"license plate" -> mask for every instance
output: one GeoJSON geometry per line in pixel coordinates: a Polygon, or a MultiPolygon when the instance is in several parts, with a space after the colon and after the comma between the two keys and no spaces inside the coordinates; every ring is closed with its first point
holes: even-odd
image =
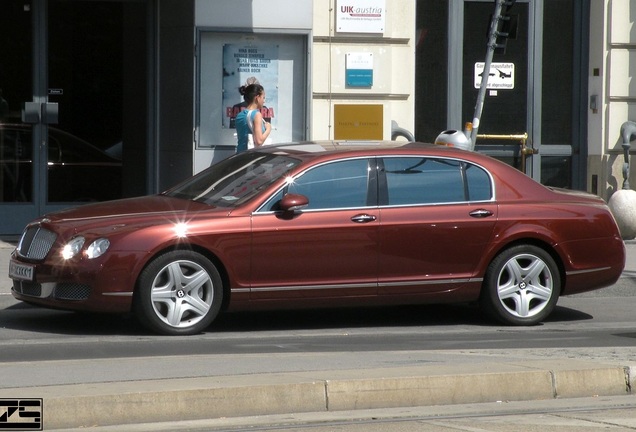
{"type": "Polygon", "coordinates": [[[29,281],[33,281],[34,277],[34,266],[25,264],[18,263],[14,261],[10,261],[9,266],[9,277],[13,279],[25,280],[29,281]]]}

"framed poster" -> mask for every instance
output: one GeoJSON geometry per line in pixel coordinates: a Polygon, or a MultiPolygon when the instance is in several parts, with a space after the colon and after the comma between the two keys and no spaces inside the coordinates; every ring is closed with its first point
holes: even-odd
{"type": "Polygon", "coordinates": [[[276,125],[276,115],[278,104],[278,84],[279,80],[278,69],[278,46],[261,44],[257,45],[225,44],[223,48],[223,104],[224,110],[222,122],[224,128],[235,129],[234,120],[237,114],[247,106],[239,91],[239,87],[255,83],[263,86],[266,94],[266,103],[262,110],[263,118],[272,124],[273,129],[276,125]],[[231,92],[232,87],[237,91],[231,92]]]}
{"type": "Polygon", "coordinates": [[[263,116],[272,124],[271,140],[275,143],[304,140],[306,136],[308,87],[307,69],[308,36],[304,34],[286,34],[252,33],[200,30],[198,34],[199,39],[197,60],[196,117],[194,128],[195,150],[195,173],[208,166],[213,162],[233,154],[237,145],[236,130],[234,126],[234,118],[241,108],[243,98],[239,91],[240,86],[257,81],[265,88],[266,100],[263,116]]]}

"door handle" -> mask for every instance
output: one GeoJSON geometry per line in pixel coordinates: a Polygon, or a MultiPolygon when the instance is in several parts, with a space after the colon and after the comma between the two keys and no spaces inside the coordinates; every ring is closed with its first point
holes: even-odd
{"type": "Polygon", "coordinates": [[[372,215],[366,214],[358,214],[360,215],[356,215],[351,218],[352,221],[358,223],[366,223],[371,222],[376,220],[376,217],[372,215]]]}
{"type": "Polygon", "coordinates": [[[493,212],[485,209],[476,209],[478,210],[474,210],[469,213],[470,216],[476,218],[485,218],[493,215],[493,212]]]}

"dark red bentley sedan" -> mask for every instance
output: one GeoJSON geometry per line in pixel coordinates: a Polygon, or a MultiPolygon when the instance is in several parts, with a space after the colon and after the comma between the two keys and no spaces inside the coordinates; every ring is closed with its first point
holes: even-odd
{"type": "Polygon", "coordinates": [[[119,313],[133,311],[144,325],[158,333],[177,335],[204,331],[223,310],[464,302],[478,302],[485,312],[506,325],[533,325],[545,319],[555,307],[558,297],[605,287],[617,282],[625,262],[625,249],[613,216],[601,198],[580,192],[549,189],[509,166],[479,153],[421,143],[382,143],[310,142],[266,147],[232,156],[160,195],[91,204],[47,215],[27,226],[9,264],[14,296],[21,301],[53,308],[119,313]]]}

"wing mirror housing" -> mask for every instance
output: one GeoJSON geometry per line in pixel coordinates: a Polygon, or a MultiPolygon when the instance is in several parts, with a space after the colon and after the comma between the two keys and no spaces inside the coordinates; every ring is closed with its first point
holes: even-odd
{"type": "Polygon", "coordinates": [[[309,200],[306,196],[298,194],[286,194],[281,200],[279,204],[279,209],[285,212],[295,212],[303,209],[308,206],[309,200]]]}

